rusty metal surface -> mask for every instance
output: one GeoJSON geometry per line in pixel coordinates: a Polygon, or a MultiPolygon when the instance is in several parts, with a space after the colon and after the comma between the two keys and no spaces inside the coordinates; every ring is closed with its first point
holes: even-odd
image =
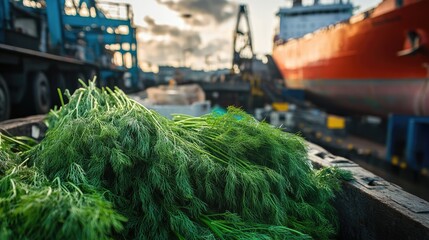
{"type": "Polygon", "coordinates": [[[44,136],[47,129],[46,125],[44,123],[45,115],[35,115],[37,116],[32,116],[24,118],[14,119],[9,120],[0,122],[0,131],[14,136],[27,136],[32,137],[37,140],[41,140],[44,136]]]}
{"type": "Polygon", "coordinates": [[[343,183],[343,192],[336,198],[335,203],[340,219],[340,232],[339,239],[360,239],[364,240],[379,239],[401,240],[422,239],[429,239],[429,203],[422,199],[406,192],[398,186],[387,181],[360,167],[356,164],[352,162],[348,163],[346,159],[332,155],[322,148],[316,145],[309,143],[309,158],[316,166],[335,166],[352,172],[355,180],[343,183]]]}

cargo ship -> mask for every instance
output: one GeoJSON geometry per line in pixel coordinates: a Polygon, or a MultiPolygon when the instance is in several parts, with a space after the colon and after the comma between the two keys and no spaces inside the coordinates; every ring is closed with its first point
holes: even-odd
{"type": "Polygon", "coordinates": [[[317,0],[311,5],[303,6],[301,0],[294,0],[291,8],[281,8],[277,14],[281,23],[274,38],[273,53],[273,58],[286,82],[287,87],[291,89],[304,89],[316,102],[349,110],[355,112],[381,116],[386,116],[390,113],[416,115],[429,115],[429,23],[428,19],[429,7],[429,0],[384,0],[375,7],[367,11],[353,15],[354,6],[348,1],[338,0],[329,4],[320,4],[317,0]]]}

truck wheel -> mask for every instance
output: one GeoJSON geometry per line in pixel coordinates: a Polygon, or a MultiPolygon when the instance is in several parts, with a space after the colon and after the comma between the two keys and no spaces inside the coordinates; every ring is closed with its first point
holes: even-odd
{"type": "Polygon", "coordinates": [[[50,90],[51,90],[52,104],[59,106],[61,105],[59,94],[57,89],[60,89],[61,94],[64,94],[64,92],[66,88],[66,81],[64,75],[61,73],[57,72],[50,75],[50,86],[52,86],[50,90]]]}
{"type": "Polygon", "coordinates": [[[77,89],[81,87],[82,87],[79,81],[78,80],[80,79],[85,82],[87,81],[85,76],[83,73],[79,72],[77,73],[71,73],[67,78],[67,80],[66,85],[68,90],[72,93],[77,89]]]}
{"type": "Polygon", "coordinates": [[[0,76],[0,121],[3,121],[9,119],[10,115],[10,99],[8,87],[5,81],[1,75],[0,76]]]}
{"type": "Polygon", "coordinates": [[[46,113],[50,110],[51,104],[51,96],[50,85],[48,80],[46,76],[41,72],[37,72],[30,75],[30,84],[28,84],[32,87],[30,91],[31,93],[31,99],[34,113],[38,114],[42,114],[46,113]]]}

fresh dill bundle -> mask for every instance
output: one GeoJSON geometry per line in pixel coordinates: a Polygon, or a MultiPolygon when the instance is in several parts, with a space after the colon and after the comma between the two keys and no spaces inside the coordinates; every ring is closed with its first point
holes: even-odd
{"type": "MultiPolygon", "coordinates": [[[[121,90],[98,89],[93,81],[71,94],[67,94],[68,103],[51,112],[47,120],[49,129],[41,143],[29,148],[23,155],[27,160],[24,165],[35,166],[47,182],[44,186],[54,187],[56,181],[62,182],[61,187],[72,193],[82,191],[81,197],[89,197],[92,193],[102,195],[115,210],[116,222],[103,228],[116,230],[115,238],[126,239],[309,239],[329,239],[335,235],[336,217],[330,202],[334,196],[334,191],[339,189],[338,171],[334,169],[314,171],[306,158],[306,147],[300,138],[259,122],[240,110],[231,108],[225,115],[219,116],[213,114],[201,117],[177,116],[171,121],[148,109],[127,97],[121,90]],[[127,220],[120,231],[121,216],[125,216],[127,220]]],[[[87,239],[100,239],[92,236],[88,235],[87,239]]],[[[61,225],[55,228],[72,228],[61,225]]]]}
{"type": "Polygon", "coordinates": [[[202,144],[201,146],[213,156],[225,160],[220,177],[215,173],[206,169],[193,173],[199,176],[196,183],[198,196],[202,196],[209,205],[209,209],[213,207],[238,213],[244,220],[288,226],[319,239],[328,239],[335,234],[337,225],[335,209],[331,206],[331,201],[334,197],[334,192],[340,189],[339,181],[346,173],[334,168],[328,168],[316,171],[307,159],[307,152],[303,140],[298,136],[284,132],[266,123],[258,121],[251,116],[238,109],[230,107],[225,115],[210,114],[200,117],[195,117],[180,115],[174,117],[175,124],[192,132],[192,138],[197,138],[202,144]],[[215,182],[221,191],[212,191],[211,182],[215,182]],[[220,202],[216,199],[225,199],[220,202]]]}
{"type": "Polygon", "coordinates": [[[120,232],[123,228],[124,217],[120,215],[112,208],[112,204],[105,199],[100,192],[85,188],[85,192],[69,182],[63,182],[58,178],[50,181],[39,171],[34,167],[28,167],[21,157],[22,153],[29,150],[31,146],[22,141],[0,134],[0,239],[110,239],[116,232],[120,232]]]}

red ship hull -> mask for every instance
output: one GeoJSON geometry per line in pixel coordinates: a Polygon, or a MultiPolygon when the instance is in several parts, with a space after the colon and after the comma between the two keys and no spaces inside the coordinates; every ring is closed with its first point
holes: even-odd
{"type": "Polygon", "coordinates": [[[318,97],[330,101],[334,105],[352,110],[375,115],[385,116],[390,113],[421,115],[429,115],[429,68],[429,32],[429,0],[404,0],[404,5],[399,8],[395,8],[395,1],[386,0],[371,12],[352,17],[347,23],[341,23],[315,32],[302,38],[288,41],[284,43],[276,43],[273,50],[273,57],[283,76],[289,88],[304,89],[318,97]]]}

